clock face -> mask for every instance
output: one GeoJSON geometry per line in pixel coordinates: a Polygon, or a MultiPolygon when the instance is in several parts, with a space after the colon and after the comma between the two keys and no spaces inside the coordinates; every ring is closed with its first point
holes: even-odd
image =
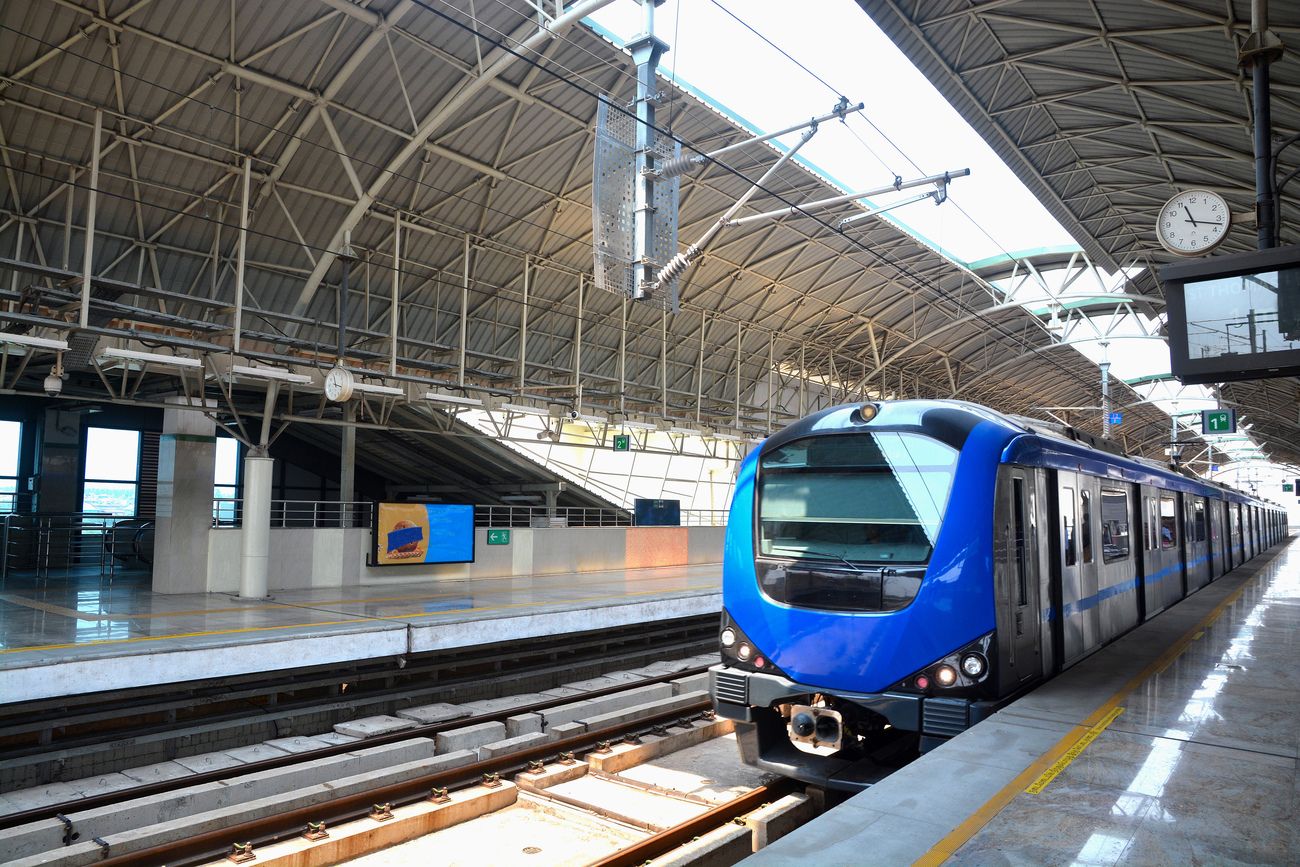
{"type": "Polygon", "coordinates": [[[1158,239],[1165,249],[1178,255],[1195,256],[1207,253],[1215,248],[1225,239],[1231,220],[1229,208],[1224,198],[1216,193],[1204,190],[1187,190],[1172,197],[1161,209],[1156,226],[1158,239]]]}
{"type": "Polygon", "coordinates": [[[353,391],[353,377],[350,371],[336,366],[328,372],[325,379],[324,386],[325,397],[332,402],[344,402],[350,399],[353,391]]]}

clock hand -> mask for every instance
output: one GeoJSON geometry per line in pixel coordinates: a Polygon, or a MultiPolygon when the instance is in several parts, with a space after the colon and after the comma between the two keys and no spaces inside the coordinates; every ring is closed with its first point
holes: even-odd
{"type": "Polygon", "coordinates": [[[1194,219],[1191,214],[1189,209],[1184,205],[1184,209],[1187,214],[1188,218],[1187,222],[1191,222],[1194,226],[1199,225],[1199,222],[1194,219]]]}

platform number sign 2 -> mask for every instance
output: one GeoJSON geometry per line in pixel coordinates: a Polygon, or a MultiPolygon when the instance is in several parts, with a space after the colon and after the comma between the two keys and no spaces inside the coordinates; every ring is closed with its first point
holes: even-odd
{"type": "Polygon", "coordinates": [[[1235,410],[1229,409],[1225,410],[1202,410],[1202,435],[1210,435],[1232,434],[1236,432],[1236,423],[1235,410]]]}
{"type": "Polygon", "coordinates": [[[630,451],[630,435],[626,434],[615,434],[613,440],[613,451],[630,451]]]}

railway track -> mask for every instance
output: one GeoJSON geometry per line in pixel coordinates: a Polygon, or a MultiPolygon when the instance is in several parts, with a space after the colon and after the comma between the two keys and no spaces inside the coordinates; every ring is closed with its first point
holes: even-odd
{"type": "MultiPolygon", "coordinates": [[[[678,658],[712,650],[716,643],[716,616],[705,616],[536,639],[498,643],[413,657],[390,658],[347,667],[302,668],[267,676],[249,676],[140,689],[113,696],[93,695],[0,707],[0,790],[11,791],[161,762],[207,750],[236,748],[298,733],[327,730],[336,723],[433,702],[464,702],[544,689],[665,658],[678,658]]],[[[0,814],[0,829],[11,825],[13,820],[0,814]]]]}
{"type": "MultiPolygon", "coordinates": [[[[813,805],[790,780],[755,784],[756,772],[741,765],[730,735],[733,723],[714,718],[706,702],[697,702],[688,716],[661,714],[507,756],[356,793],[324,804],[288,811],[97,862],[108,867],[245,863],[260,865],[330,865],[358,859],[361,866],[442,863],[509,863],[508,852],[529,865],[567,864],[640,865],[687,847],[713,865],[738,860],[752,851],[758,838],[765,843],[811,817],[813,805]],[[734,780],[709,779],[710,797],[695,794],[681,778],[703,761],[714,776],[724,776],[730,764],[734,780]],[[659,773],[672,784],[654,783],[656,764],[659,773]],[[620,788],[629,795],[609,795],[620,788]]],[[[691,863],[690,853],[676,856],[675,863],[691,863]]]]}
{"type": "MultiPolygon", "coordinates": [[[[514,798],[565,804],[562,790],[540,793],[545,779],[533,776],[542,768],[557,766],[561,777],[591,768],[596,779],[610,762],[625,762],[628,752],[653,755],[684,747],[730,732],[730,721],[714,719],[707,692],[702,690],[705,667],[664,661],[660,677],[622,671],[610,676],[624,683],[535,701],[504,697],[495,710],[324,748],[70,801],[0,817],[0,847],[7,863],[26,864],[191,864],[224,859],[235,843],[253,843],[256,848],[298,837],[312,824],[333,828],[351,822],[373,823],[372,808],[379,803],[400,814],[428,804],[431,794],[443,789],[452,804],[467,791],[491,790],[507,784],[514,798]],[[542,743],[498,743],[473,751],[444,751],[440,738],[528,718],[545,719],[548,731],[542,743]],[[386,759],[385,749],[404,760],[414,751],[423,758],[355,773],[358,756],[386,759]],[[352,768],[349,772],[322,782],[323,769],[352,768]],[[503,755],[491,754],[492,747],[509,748],[503,755]],[[268,780],[279,787],[267,792],[268,780]],[[236,803],[235,794],[250,793],[236,803]]],[[[684,832],[654,821],[612,814],[605,820],[640,828],[639,837],[658,838],[662,846],[684,832]]],[[[724,823],[731,817],[711,802],[701,811],[724,823]]],[[[741,769],[734,743],[726,745],[727,765],[741,769]]],[[[581,810],[581,805],[567,803],[566,809],[581,810]]],[[[687,837],[700,836],[699,824],[687,837]]]]}

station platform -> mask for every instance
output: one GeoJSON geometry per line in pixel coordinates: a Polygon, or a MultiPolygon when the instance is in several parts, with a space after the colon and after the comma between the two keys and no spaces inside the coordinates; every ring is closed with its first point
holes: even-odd
{"type": "Polygon", "coordinates": [[[1284,543],[1229,573],[1000,712],[746,860],[745,865],[812,863],[823,865],[934,865],[1295,864],[1300,858],[1298,751],[1300,747],[1300,668],[1297,664],[1300,620],[1300,546],[1284,543]]]}
{"type": "Polygon", "coordinates": [[[68,579],[26,586],[12,585],[0,594],[0,704],[319,665],[358,661],[681,618],[718,612],[721,605],[721,564],[712,564],[494,578],[440,579],[423,584],[394,584],[277,592],[268,600],[243,601],[228,594],[156,594],[140,583],[68,579]]]}

